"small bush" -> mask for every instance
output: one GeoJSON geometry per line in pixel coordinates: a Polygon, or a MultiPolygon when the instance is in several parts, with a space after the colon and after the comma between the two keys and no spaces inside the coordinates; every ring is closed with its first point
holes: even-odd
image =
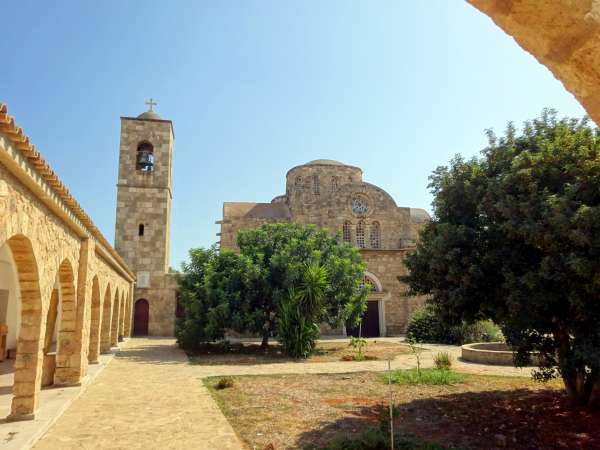
{"type": "Polygon", "coordinates": [[[233,387],[234,386],[234,382],[233,378],[229,377],[224,377],[219,379],[217,383],[215,385],[215,389],[220,390],[233,387]]]}
{"type": "Polygon", "coordinates": [[[437,370],[450,370],[452,365],[452,356],[447,352],[438,352],[434,357],[434,364],[437,370]]]}
{"type": "Polygon", "coordinates": [[[361,361],[365,360],[365,356],[363,352],[363,348],[367,346],[367,340],[361,337],[351,337],[351,341],[349,345],[357,350],[357,354],[354,356],[353,360],[357,361],[361,361]]]}
{"type": "Polygon", "coordinates": [[[228,353],[232,352],[233,348],[233,347],[232,343],[228,340],[224,340],[218,341],[215,345],[215,350],[221,353],[228,353]]]}
{"type": "MultiPolygon", "coordinates": [[[[416,369],[398,370],[392,372],[391,381],[396,384],[417,384],[440,385],[448,385],[464,381],[465,377],[464,375],[449,370],[428,368],[429,369],[421,369],[418,372],[416,369]]],[[[387,383],[387,376],[385,379],[387,383]]]]}
{"type": "Polygon", "coordinates": [[[407,339],[422,342],[447,344],[460,345],[475,342],[489,342],[502,339],[500,328],[491,321],[479,321],[472,324],[463,323],[458,325],[448,325],[440,318],[433,307],[427,305],[415,312],[411,318],[407,328],[407,339]]]}

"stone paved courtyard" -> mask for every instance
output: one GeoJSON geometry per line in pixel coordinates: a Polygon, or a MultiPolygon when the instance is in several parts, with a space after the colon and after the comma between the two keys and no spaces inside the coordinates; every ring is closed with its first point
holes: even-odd
{"type": "MultiPolygon", "coordinates": [[[[175,346],[174,338],[135,338],[126,342],[112,361],[37,444],[34,449],[187,449],[191,448],[212,449],[241,449],[241,443],[200,380],[206,376],[299,373],[333,373],[384,370],[388,364],[384,361],[313,363],[290,362],[250,365],[190,365],[185,354],[175,346]]],[[[451,346],[426,345],[422,357],[423,366],[432,366],[432,356],[440,350],[448,351],[455,356],[455,370],[472,373],[520,376],[529,376],[529,370],[464,363],[456,359],[461,349],[451,346]]],[[[401,354],[391,365],[395,368],[414,368],[414,356],[401,354]]],[[[395,341],[399,338],[383,338],[395,341]]]]}
{"type": "Polygon", "coordinates": [[[223,416],[196,374],[193,367],[188,365],[186,355],[175,347],[174,339],[137,338],[127,341],[111,363],[94,381],[83,395],[79,397],[34,448],[39,449],[192,449],[221,450],[240,449],[241,445],[228,422],[223,416]]]}

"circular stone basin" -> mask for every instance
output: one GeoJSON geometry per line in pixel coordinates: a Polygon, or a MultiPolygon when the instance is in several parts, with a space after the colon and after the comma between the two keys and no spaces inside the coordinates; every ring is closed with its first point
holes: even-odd
{"type": "MultiPolygon", "coordinates": [[[[514,365],[513,360],[513,351],[509,348],[507,344],[500,342],[492,342],[488,343],[478,343],[466,344],[461,347],[462,357],[463,360],[476,363],[492,365],[505,365],[510,366],[514,365]]],[[[533,355],[533,364],[536,360],[535,355],[533,355]]]]}

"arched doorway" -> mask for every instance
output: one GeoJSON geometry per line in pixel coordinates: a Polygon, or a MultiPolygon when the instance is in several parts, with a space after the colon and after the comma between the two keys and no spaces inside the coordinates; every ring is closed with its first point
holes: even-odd
{"type": "Polygon", "coordinates": [[[346,329],[347,335],[356,337],[360,336],[365,337],[380,337],[382,334],[381,330],[382,326],[382,316],[381,293],[382,289],[380,281],[372,274],[367,272],[363,278],[362,287],[366,288],[368,292],[367,303],[367,308],[362,317],[361,323],[355,327],[351,327],[347,325],[346,329]]]}
{"type": "MultiPolygon", "coordinates": [[[[41,370],[44,340],[42,325],[42,305],[37,263],[30,240],[22,235],[16,235],[0,245],[0,313],[6,335],[6,349],[3,353],[0,369],[3,375],[2,382],[7,381],[9,386],[0,386],[2,392],[13,390],[9,420],[31,419],[38,406],[41,383],[41,370]]],[[[8,402],[0,402],[0,410],[3,416],[8,413],[8,402]]]]}
{"type": "Polygon", "coordinates": [[[133,336],[148,336],[149,308],[149,302],[145,299],[140,299],[136,301],[134,311],[134,315],[133,336]]]}

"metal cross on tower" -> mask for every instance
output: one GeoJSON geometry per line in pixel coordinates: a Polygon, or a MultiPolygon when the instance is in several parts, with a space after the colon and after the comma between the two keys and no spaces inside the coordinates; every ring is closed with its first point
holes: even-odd
{"type": "Polygon", "coordinates": [[[149,107],[149,111],[153,111],[153,106],[157,105],[157,103],[152,100],[154,99],[150,98],[149,99],[149,100],[145,102],[149,107]]]}

